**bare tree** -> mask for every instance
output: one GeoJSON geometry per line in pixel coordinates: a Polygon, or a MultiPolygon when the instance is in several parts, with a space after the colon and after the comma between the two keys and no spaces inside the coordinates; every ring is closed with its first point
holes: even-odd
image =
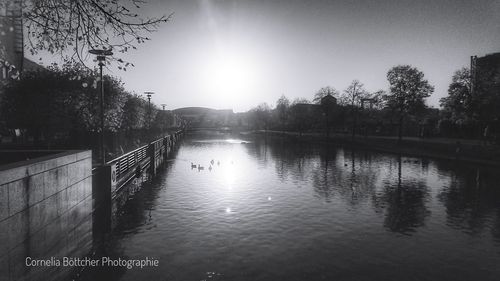
{"type": "Polygon", "coordinates": [[[311,104],[311,101],[307,100],[309,99],[303,98],[297,98],[293,100],[292,105],[301,104],[311,104]]]}
{"type": "Polygon", "coordinates": [[[277,101],[276,105],[276,109],[278,116],[279,121],[280,119],[281,126],[281,130],[285,130],[287,120],[289,112],[290,102],[288,98],[284,95],[282,95],[277,101]]]}
{"type": "Polygon", "coordinates": [[[353,80],[349,86],[345,89],[342,96],[341,95],[340,103],[344,105],[351,105],[351,114],[353,119],[352,132],[352,138],[354,139],[356,133],[357,121],[357,109],[361,104],[362,99],[367,97],[367,92],[364,88],[364,85],[358,80],[353,80]]]}
{"type": "Polygon", "coordinates": [[[269,105],[266,103],[261,103],[256,107],[250,110],[250,113],[253,118],[255,128],[259,129],[262,128],[266,131],[267,131],[270,117],[271,113],[271,109],[269,105]]]}
{"type": "Polygon", "coordinates": [[[361,105],[361,99],[366,97],[368,93],[367,92],[364,88],[364,84],[359,81],[360,80],[354,79],[351,83],[343,92],[340,98],[340,104],[345,105],[350,105],[353,107],[357,107],[361,105]]]}
{"type": "MultiPolygon", "coordinates": [[[[78,61],[83,62],[87,55],[88,50],[97,48],[106,49],[113,49],[115,53],[125,53],[131,49],[136,49],[137,45],[151,39],[145,35],[157,30],[161,23],[166,23],[173,14],[156,17],[145,17],[140,15],[140,11],[147,2],[140,0],[130,0],[124,1],[112,0],[8,0],[1,5],[12,10],[19,9],[26,29],[25,35],[28,49],[33,56],[42,51],[47,51],[53,54],[58,54],[65,60],[78,61]]],[[[134,64],[116,58],[122,70],[134,64]]]]}

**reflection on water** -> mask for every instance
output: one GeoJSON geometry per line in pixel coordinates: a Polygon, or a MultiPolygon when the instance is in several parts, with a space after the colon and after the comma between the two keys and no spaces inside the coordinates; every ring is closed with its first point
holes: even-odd
{"type": "Polygon", "coordinates": [[[163,173],[129,201],[117,227],[103,249],[103,255],[132,258],[155,257],[160,260],[160,268],[98,270],[88,274],[87,279],[105,278],[111,280],[500,280],[500,192],[497,188],[500,176],[495,169],[451,162],[433,160],[307,143],[292,143],[281,140],[225,138],[210,139],[194,136],[183,141],[175,161],[169,162],[163,173]],[[203,170],[192,168],[192,164],[203,166],[203,170]]]}

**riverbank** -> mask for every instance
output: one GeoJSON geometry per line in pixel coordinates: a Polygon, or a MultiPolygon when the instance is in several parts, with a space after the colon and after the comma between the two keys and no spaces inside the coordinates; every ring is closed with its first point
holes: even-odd
{"type": "Polygon", "coordinates": [[[260,130],[249,132],[255,134],[266,134],[275,137],[287,137],[285,138],[301,141],[310,141],[322,143],[327,143],[358,147],[392,153],[399,153],[407,155],[464,161],[482,164],[500,166],[500,145],[485,144],[479,140],[440,138],[427,138],[405,137],[399,143],[397,137],[385,136],[366,136],[356,135],[354,140],[350,134],[332,134],[328,139],[323,133],[302,133],[286,131],[268,131],[260,130]]]}

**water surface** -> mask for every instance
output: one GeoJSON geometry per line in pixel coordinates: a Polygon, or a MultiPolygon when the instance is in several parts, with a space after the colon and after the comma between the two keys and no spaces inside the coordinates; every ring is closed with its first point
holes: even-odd
{"type": "Polygon", "coordinates": [[[316,144],[287,142],[278,139],[206,137],[192,136],[184,140],[174,160],[169,162],[159,176],[127,203],[117,227],[105,245],[105,255],[133,259],[153,256],[161,261],[158,268],[134,269],[116,268],[92,272],[92,278],[115,280],[500,280],[500,174],[497,169],[451,161],[433,160],[316,144]],[[192,168],[192,164],[203,166],[203,170],[192,168]],[[215,163],[209,169],[212,158],[215,163]]]}

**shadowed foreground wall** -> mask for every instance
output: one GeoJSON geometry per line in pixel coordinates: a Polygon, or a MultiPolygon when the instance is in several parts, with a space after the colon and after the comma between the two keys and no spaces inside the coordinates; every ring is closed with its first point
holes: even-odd
{"type": "Polygon", "coordinates": [[[35,259],[48,259],[52,257],[82,257],[90,251],[92,244],[92,160],[90,151],[70,151],[3,166],[0,166],[0,281],[7,280],[60,280],[74,268],[42,267],[28,267],[24,264],[27,256],[35,259]]]}

